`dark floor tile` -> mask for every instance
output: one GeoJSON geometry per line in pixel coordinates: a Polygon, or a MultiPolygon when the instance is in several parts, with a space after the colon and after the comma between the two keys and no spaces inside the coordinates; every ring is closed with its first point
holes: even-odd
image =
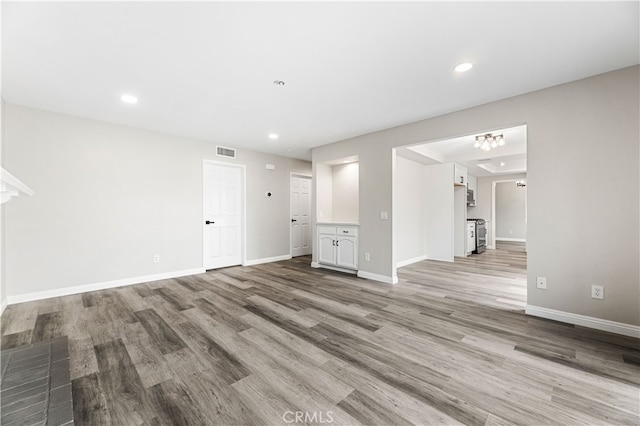
{"type": "Polygon", "coordinates": [[[0,419],[0,423],[4,426],[15,424],[23,424],[27,423],[27,419],[33,423],[46,419],[46,402],[39,402],[41,403],[34,404],[16,411],[8,412],[3,411],[0,419]]]}
{"type": "Polygon", "coordinates": [[[49,391],[48,378],[44,378],[38,381],[31,382],[35,386],[28,387],[29,383],[14,388],[9,391],[0,393],[0,400],[2,407],[9,404],[12,404],[22,399],[30,398],[30,397],[41,394],[45,395],[49,391]]]}
{"type": "Polygon", "coordinates": [[[1,394],[3,402],[12,395],[17,395],[23,393],[28,396],[30,392],[38,392],[35,390],[44,387],[48,390],[48,377],[43,377],[43,378],[31,381],[24,382],[17,385],[5,391],[3,388],[1,394]]]}
{"type": "Polygon", "coordinates": [[[55,389],[66,384],[70,383],[69,359],[66,358],[51,364],[51,374],[50,385],[51,389],[55,389]]]}

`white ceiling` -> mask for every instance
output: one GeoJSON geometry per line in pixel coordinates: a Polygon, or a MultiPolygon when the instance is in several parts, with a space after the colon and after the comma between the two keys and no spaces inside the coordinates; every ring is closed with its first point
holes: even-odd
{"type": "Polygon", "coordinates": [[[216,144],[308,159],[312,147],[586,77],[639,63],[639,2],[256,2],[2,2],[2,95],[8,102],[205,140],[216,144]],[[453,73],[453,67],[464,60],[474,62],[474,69],[464,74],[453,73]],[[137,105],[123,105],[118,98],[128,92],[140,98],[137,105]],[[273,131],[281,136],[275,142],[266,136],[273,131]],[[284,86],[274,86],[275,79],[286,81],[284,86]]]}
{"type": "Polygon", "coordinates": [[[526,144],[527,140],[526,125],[502,129],[494,129],[490,131],[483,131],[475,134],[410,146],[398,150],[399,155],[428,165],[442,163],[455,162],[466,166],[470,174],[479,177],[500,174],[526,173],[526,144]],[[504,136],[505,145],[486,151],[474,147],[476,134],[481,136],[488,133],[504,136]]]}

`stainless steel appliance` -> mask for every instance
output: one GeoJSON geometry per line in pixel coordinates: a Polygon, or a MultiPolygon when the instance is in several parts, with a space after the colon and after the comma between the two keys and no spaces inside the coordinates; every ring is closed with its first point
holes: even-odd
{"type": "Polygon", "coordinates": [[[470,189],[467,189],[467,206],[473,207],[476,206],[475,196],[474,195],[474,191],[470,189]]]}
{"type": "Polygon", "coordinates": [[[468,218],[467,221],[471,221],[475,222],[476,247],[473,253],[480,254],[486,250],[486,220],[479,218],[468,218]]]}

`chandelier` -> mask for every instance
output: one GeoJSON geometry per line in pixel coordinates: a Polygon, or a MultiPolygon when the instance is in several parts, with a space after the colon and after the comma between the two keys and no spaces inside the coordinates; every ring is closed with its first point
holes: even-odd
{"type": "Polygon", "coordinates": [[[485,151],[489,151],[494,148],[505,145],[505,139],[503,134],[493,136],[491,133],[484,134],[486,135],[475,136],[475,140],[474,147],[479,148],[485,151]]]}

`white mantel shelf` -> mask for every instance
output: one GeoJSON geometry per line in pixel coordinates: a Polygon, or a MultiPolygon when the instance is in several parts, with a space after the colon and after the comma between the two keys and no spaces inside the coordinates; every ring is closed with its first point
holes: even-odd
{"type": "Polygon", "coordinates": [[[34,191],[10,173],[3,168],[0,168],[0,205],[8,201],[15,196],[29,196],[33,195],[34,191]]]}

